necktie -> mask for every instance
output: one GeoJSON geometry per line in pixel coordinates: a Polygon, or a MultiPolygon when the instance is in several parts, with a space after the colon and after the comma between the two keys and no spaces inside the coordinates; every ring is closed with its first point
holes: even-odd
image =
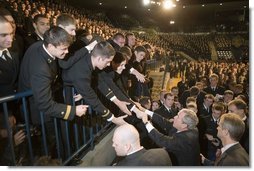
{"type": "Polygon", "coordinates": [[[209,114],[209,108],[207,106],[207,111],[209,114]]]}
{"type": "Polygon", "coordinates": [[[6,60],[7,51],[5,49],[2,53],[1,58],[5,60],[6,60]]]}
{"type": "Polygon", "coordinates": [[[4,50],[2,53],[1,58],[5,59],[3,60],[9,60],[7,59],[12,58],[7,55],[7,50],[4,50]]]}

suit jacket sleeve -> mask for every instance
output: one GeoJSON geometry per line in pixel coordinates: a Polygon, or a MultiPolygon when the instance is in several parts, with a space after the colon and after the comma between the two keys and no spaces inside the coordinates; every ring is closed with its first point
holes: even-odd
{"type": "Polygon", "coordinates": [[[74,53],[75,54],[69,56],[65,58],[67,60],[58,60],[59,66],[64,69],[68,69],[72,66],[83,57],[84,57],[90,52],[85,48],[87,47],[84,47],[80,49],[74,53]]]}
{"type": "Polygon", "coordinates": [[[170,133],[168,134],[172,133],[172,129],[175,129],[172,124],[172,122],[169,122],[169,120],[163,117],[158,114],[154,113],[152,118],[152,122],[159,126],[160,128],[166,132],[170,133]]]}
{"type": "Polygon", "coordinates": [[[174,152],[178,152],[182,151],[182,146],[179,144],[182,144],[183,139],[180,139],[174,136],[168,136],[164,135],[157,130],[155,129],[154,129],[150,131],[149,136],[159,147],[164,147],[168,150],[166,151],[174,152]]]}
{"type": "Polygon", "coordinates": [[[58,103],[54,101],[52,95],[51,84],[52,80],[50,72],[47,65],[32,65],[30,69],[30,73],[34,73],[31,76],[31,86],[32,90],[35,100],[38,104],[38,106],[39,110],[43,112],[47,115],[56,117],[61,118],[67,120],[72,120],[74,117],[76,112],[76,108],[72,106],[58,103]]]}

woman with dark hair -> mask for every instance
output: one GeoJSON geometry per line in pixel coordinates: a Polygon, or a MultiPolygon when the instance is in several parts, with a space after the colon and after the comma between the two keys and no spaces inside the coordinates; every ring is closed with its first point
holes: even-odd
{"type": "MultiPolygon", "coordinates": [[[[139,103],[133,101],[127,94],[127,93],[123,87],[122,88],[121,81],[122,73],[125,68],[125,66],[127,62],[127,57],[121,53],[120,52],[116,52],[116,54],[113,59],[110,66],[109,66],[102,71],[104,72],[99,73],[98,79],[99,78],[100,86],[103,83],[108,85],[108,86],[113,92],[117,97],[119,100],[129,102],[130,104],[128,107],[129,110],[137,114],[145,110],[146,109],[143,109],[139,103]]],[[[155,146],[148,136],[148,133],[141,119],[139,119],[134,115],[132,115],[127,117],[124,120],[130,124],[131,124],[136,127],[140,134],[141,144],[146,148],[150,148],[155,146]]]]}

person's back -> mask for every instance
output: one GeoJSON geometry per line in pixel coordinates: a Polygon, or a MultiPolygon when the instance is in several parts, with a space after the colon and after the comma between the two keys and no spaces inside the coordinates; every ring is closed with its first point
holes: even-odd
{"type": "Polygon", "coordinates": [[[166,150],[162,148],[156,148],[154,149],[148,149],[150,150],[143,149],[126,157],[118,163],[117,164],[116,166],[172,166],[172,163],[170,159],[166,150]]]}

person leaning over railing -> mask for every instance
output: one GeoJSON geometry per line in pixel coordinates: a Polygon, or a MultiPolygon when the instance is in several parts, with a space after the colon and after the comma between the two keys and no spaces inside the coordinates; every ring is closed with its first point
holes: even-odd
{"type": "Polygon", "coordinates": [[[57,60],[62,60],[68,52],[68,46],[71,44],[72,40],[69,34],[63,29],[59,27],[53,27],[44,33],[44,40],[36,43],[29,47],[25,54],[22,62],[21,67],[19,78],[19,91],[24,91],[32,89],[33,95],[29,100],[30,104],[32,124],[39,125],[41,124],[41,121],[39,113],[43,111],[46,125],[46,130],[51,138],[50,143],[55,142],[53,132],[53,123],[51,117],[55,117],[60,118],[66,120],[70,120],[74,119],[75,115],[79,116],[85,115],[88,106],[84,105],[73,106],[60,103],[56,101],[56,97],[53,91],[58,88],[56,82],[58,75],[57,60]]]}

